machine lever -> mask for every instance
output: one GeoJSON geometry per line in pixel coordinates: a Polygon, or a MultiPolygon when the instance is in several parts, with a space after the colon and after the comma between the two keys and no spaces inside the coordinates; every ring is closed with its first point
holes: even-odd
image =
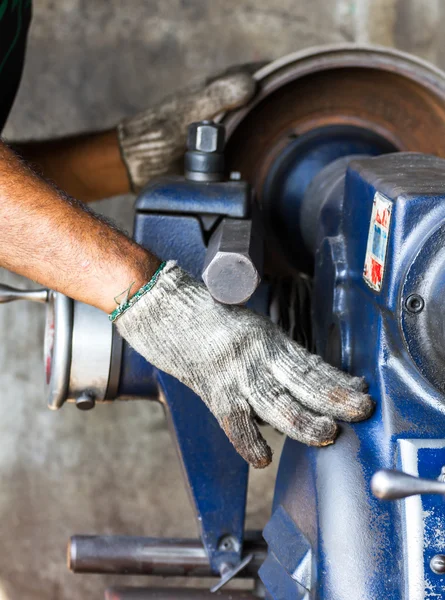
{"type": "Polygon", "coordinates": [[[213,593],[217,592],[237,575],[251,562],[255,555],[251,554],[243,559],[239,564],[235,566],[225,563],[221,564],[220,570],[221,578],[218,583],[213,586],[210,591],[213,593]]]}
{"type": "Polygon", "coordinates": [[[383,500],[393,500],[400,499],[419,494],[426,494],[445,495],[445,483],[439,477],[439,480],[433,480],[416,477],[399,471],[383,469],[376,472],[371,479],[371,489],[374,496],[383,500]]]}
{"type": "Polygon", "coordinates": [[[4,284],[0,284],[0,304],[7,303],[18,300],[26,300],[43,304],[48,302],[49,294],[49,289],[27,290],[22,290],[10,287],[4,284]]]}

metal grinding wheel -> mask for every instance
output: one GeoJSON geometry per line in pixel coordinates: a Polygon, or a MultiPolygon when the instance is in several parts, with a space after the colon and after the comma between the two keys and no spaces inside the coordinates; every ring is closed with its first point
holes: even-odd
{"type": "Polygon", "coordinates": [[[292,181],[288,173],[283,173],[282,162],[295,162],[302,153],[301,144],[312,144],[314,136],[350,135],[367,138],[368,147],[374,145],[371,154],[392,151],[414,151],[445,157],[445,74],[430,64],[405,53],[381,48],[344,45],[317,48],[287,56],[274,62],[258,71],[255,76],[260,91],[250,105],[224,118],[228,141],[226,154],[229,169],[241,172],[241,176],[253,184],[260,204],[265,214],[265,223],[268,230],[268,259],[275,272],[280,269],[284,272],[295,266],[302,267],[293,260],[299,247],[294,241],[295,237],[293,213],[283,206],[283,197],[293,193],[297,205],[301,190],[297,189],[295,177],[292,181]],[[294,144],[298,147],[294,152],[290,146],[294,144]]]}

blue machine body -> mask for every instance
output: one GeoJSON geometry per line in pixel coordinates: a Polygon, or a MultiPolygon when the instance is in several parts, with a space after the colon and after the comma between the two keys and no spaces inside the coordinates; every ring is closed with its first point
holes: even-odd
{"type": "Polygon", "coordinates": [[[431,572],[430,558],[445,551],[445,502],[442,496],[416,496],[392,502],[378,500],[372,496],[369,485],[372,474],[381,468],[398,469],[414,475],[437,479],[445,462],[445,399],[443,395],[444,370],[439,358],[445,341],[441,290],[445,284],[444,236],[445,226],[445,161],[434,157],[404,153],[354,160],[349,166],[346,177],[340,177],[320,207],[315,245],[314,302],[313,326],[318,353],[354,374],[365,377],[377,406],[373,418],[360,424],[342,424],[340,436],[334,445],[323,449],[312,449],[288,439],[281,457],[272,516],[264,532],[270,553],[259,573],[272,599],[380,600],[445,598],[445,577],[431,572]],[[373,289],[364,277],[369,233],[379,226],[373,217],[374,200],[379,192],[391,208],[381,289],[373,289]],[[407,301],[413,294],[421,297],[425,304],[419,312],[407,310],[407,301]]]}
{"type": "MultiPolygon", "coordinates": [[[[432,555],[445,552],[445,504],[442,497],[418,496],[394,502],[381,502],[372,496],[369,485],[372,474],[382,468],[397,468],[414,475],[437,478],[445,461],[445,377],[442,373],[445,356],[445,311],[442,307],[445,284],[445,161],[429,156],[402,153],[356,159],[349,163],[332,161],[349,154],[377,154],[385,150],[369,138],[359,144],[355,136],[351,143],[341,134],[338,149],[324,140],[315,153],[311,137],[309,161],[297,156],[295,169],[304,171],[304,186],[299,186],[297,197],[289,192],[295,179],[289,152],[284,153],[285,167],[273,169],[279,183],[274,192],[286,206],[287,223],[306,256],[313,256],[314,278],[313,329],[318,353],[332,363],[366,379],[377,407],[371,419],[360,424],[341,424],[341,433],[335,445],[317,450],[287,439],[280,462],[272,514],[264,532],[269,554],[259,573],[269,597],[275,600],[413,600],[445,598],[445,577],[433,573],[428,566],[432,555]],[[369,232],[377,226],[373,208],[377,192],[391,208],[387,230],[373,235],[368,245],[369,232]],[[363,276],[365,261],[370,251],[381,257],[379,290],[372,287],[363,276]],[[425,304],[418,313],[407,311],[407,298],[420,295],[425,304]],[[324,177],[329,183],[321,195],[311,195],[310,182],[324,177]]],[[[169,375],[155,371],[125,345],[120,394],[143,395],[143,390],[161,388],[212,567],[216,575],[224,561],[236,565],[242,554],[248,473],[247,464],[237,455],[208,409],[193,393],[169,375]],[[229,535],[237,543],[228,551],[221,548],[220,541],[229,535]]],[[[143,191],[136,206],[135,239],[166,259],[173,258],[196,277],[201,275],[208,235],[222,217],[244,218],[248,213],[247,188],[243,182],[198,184],[172,178],[155,182],[143,191]]],[[[256,293],[256,309],[267,313],[268,293],[265,285],[256,293]]]]}
{"type": "MultiPolygon", "coordinates": [[[[119,396],[154,397],[160,390],[195,509],[203,543],[207,551],[213,572],[218,575],[222,563],[236,565],[240,562],[242,553],[248,478],[248,465],[237,453],[219,425],[204,403],[188,388],[169,375],[155,369],[124,343],[119,392],[119,396]],[[230,547],[225,550],[224,541],[227,537],[231,539],[230,547]]],[[[242,218],[249,215],[250,188],[244,181],[229,181],[213,183],[199,183],[188,181],[181,177],[169,177],[151,182],[139,196],[136,206],[134,240],[166,260],[176,259],[179,265],[197,278],[201,277],[209,233],[223,217],[242,218]]],[[[257,304],[268,302],[264,291],[258,295],[257,304]]]]}

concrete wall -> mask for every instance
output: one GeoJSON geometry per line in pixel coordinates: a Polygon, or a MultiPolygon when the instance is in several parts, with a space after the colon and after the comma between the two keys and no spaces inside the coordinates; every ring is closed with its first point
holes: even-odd
{"type": "MultiPolygon", "coordinates": [[[[5,133],[11,138],[39,138],[108,125],[187,83],[192,76],[215,72],[233,63],[272,58],[315,44],[346,41],[381,43],[409,50],[444,66],[445,62],[444,3],[440,0],[150,0],[35,0],[35,16],[30,39],[28,60],[22,87],[5,133]]],[[[71,533],[119,533],[194,537],[196,529],[160,407],[141,403],[102,407],[85,415],[68,406],[56,414],[47,411],[42,391],[42,353],[43,311],[40,307],[16,305],[0,307],[0,540],[0,599],[76,600],[102,597],[102,590],[112,578],[73,576],[65,570],[64,546],[71,533]]],[[[248,525],[260,528],[267,518],[272,491],[274,468],[254,474],[249,498],[248,525]]],[[[131,223],[132,198],[120,198],[97,207],[129,227],[131,223]]],[[[22,285],[18,277],[1,271],[0,281],[22,285]]],[[[272,433],[273,443],[279,449],[280,437],[272,433]]]]}

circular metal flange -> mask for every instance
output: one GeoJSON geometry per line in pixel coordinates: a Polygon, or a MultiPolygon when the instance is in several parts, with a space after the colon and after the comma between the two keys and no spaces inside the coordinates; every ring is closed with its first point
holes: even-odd
{"type": "Polygon", "coordinates": [[[352,126],[368,131],[377,136],[395,150],[422,152],[445,157],[445,77],[442,71],[416,57],[398,51],[368,46],[342,45],[315,48],[287,56],[263,68],[255,74],[258,85],[258,94],[247,107],[223,116],[228,140],[226,154],[227,169],[240,171],[243,178],[254,185],[259,202],[265,214],[265,223],[269,233],[268,250],[276,272],[278,256],[283,258],[283,222],[273,194],[265,195],[265,183],[272,167],[290,145],[302,136],[325,127],[352,126]]]}
{"type": "Polygon", "coordinates": [[[96,308],[80,302],[76,302],[60,293],[51,291],[49,295],[45,339],[45,350],[46,390],[49,408],[55,410],[60,408],[66,401],[75,402],[79,408],[86,409],[94,407],[95,403],[116,399],[122,351],[122,340],[115,331],[106,314],[96,308]]]}
{"type": "Polygon", "coordinates": [[[238,171],[240,163],[248,166],[265,151],[269,153],[270,141],[287,142],[283,136],[297,136],[325,125],[348,124],[366,128],[380,135],[401,150],[423,152],[444,156],[443,134],[445,130],[445,76],[443,72],[427,62],[405,53],[385,48],[368,46],[360,47],[352,44],[314,48],[286,56],[260,69],[255,75],[259,88],[258,93],[249,105],[224,117],[230,161],[238,171]],[[256,146],[250,145],[253,140],[260,143],[256,146]]]}
{"type": "Polygon", "coordinates": [[[68,395],[68,401],[74,401],[78,407],[92,407],[97,402],[104,401],[107,395],[108,384],[110,377],[110,369],[112,353],[113,327],[107,315],[95,307],[79,302],[75,302],[74,307],[71,361],[68,395]],[[87,396],[91,399],[90,404],[86,400],[87,396]]]}
{"type": "Polygon", "coordinates": [[[426,379],[440,391],[445,394],[445,376],[443,366],[445,362],[445,307],[443,300],[445,293],[445,225],[441,224],[423,243],[408,270],[402,292],[400,303],[400,315],[401,327],[406,346],[413,361],[418,369],[426,379]]]}
{"type": "Polygon", "coordinates": [[[50,291],[48,301],[44,348],[44,359],[46,378],[46,391],[49,409],[58,410],[66,400],[68,393],[71,362],[72,335],[73,325],[73,300],[57,292],[50,291]]]}

